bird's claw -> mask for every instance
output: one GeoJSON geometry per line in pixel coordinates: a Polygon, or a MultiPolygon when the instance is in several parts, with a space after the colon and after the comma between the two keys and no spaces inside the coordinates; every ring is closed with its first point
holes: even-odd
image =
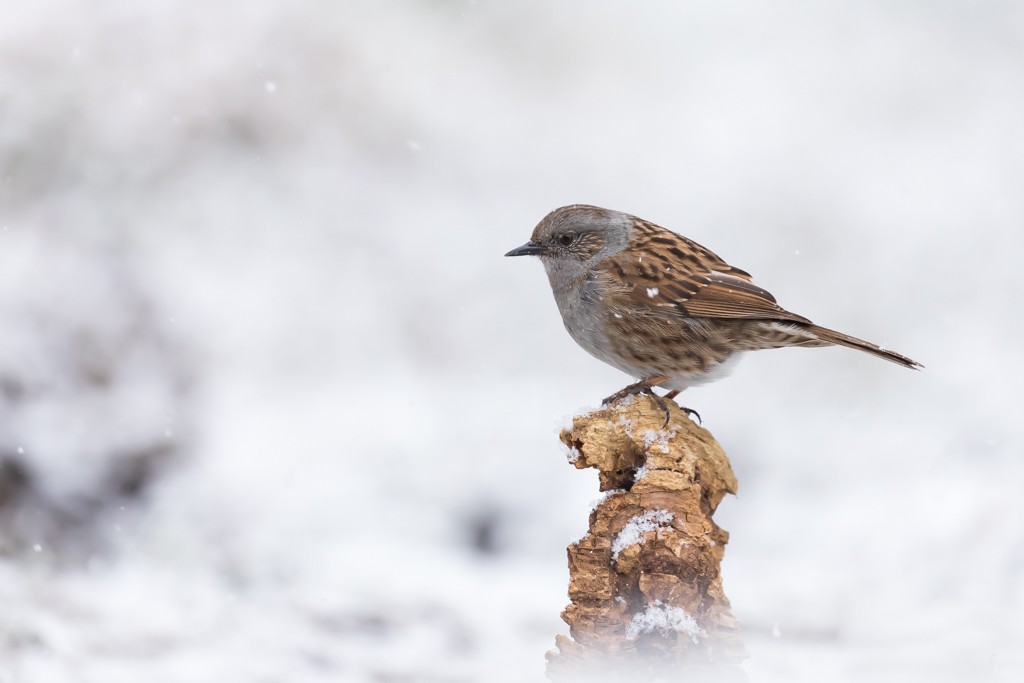
{"type": "MultiPolygon", "coordinates": [[[[606,406],[630,395],[649,395],[656,405],[664,412],[666,417],[663,428],[667,428],[671,419],[671,413],[666,398],[675,396],[679,392],[671,392],[668,397],[661,397],[653,391],[653,386],[666,378],[655,378],[659,382],[653,382],[649,380],[642,380],[626,387],[603,400],[601,405],[606,406]]],[[[696,416],[698,423],[702,424],[701,416],[696,411],[685,407],[677,406],[688,415],[696,416]]]]}
{"type": "Polygon", "coordinates": [[[692,409],[683,406],[679,406],[679,409],[685,412],[688,416],[691,415],[696,417],[700,425],[702,425],[702,421],[701,417],[698,412],[692,409]]]}
{"type": "Polygon", "coordinates": [[[664,398],[654,393],[653,389],[650,389],[647,393],[655,403],[665,414],[665,421],[663,425],[663,429],[667,429],[671,418],[671,412],[667,402],[664,398]]]}

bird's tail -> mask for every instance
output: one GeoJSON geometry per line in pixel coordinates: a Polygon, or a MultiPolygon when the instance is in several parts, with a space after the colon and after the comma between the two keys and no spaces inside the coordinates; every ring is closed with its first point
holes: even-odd
{"type": "Polygon", "coordinates": [[[839,345],[865,352],[911,369],[924,368],[921,364],[909,358],[866,341],[815,325],[811,325],[807,329],[823,341],[832,344],[839,345]]]}

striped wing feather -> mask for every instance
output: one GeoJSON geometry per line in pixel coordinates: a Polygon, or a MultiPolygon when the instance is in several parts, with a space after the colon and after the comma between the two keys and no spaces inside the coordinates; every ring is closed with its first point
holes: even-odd
{"type": "Polygon", "coordinates": [[[751,282],[749,274],[726,263],[718,256],[692,241],[653,224],[638,219],[634,225],[634,238],[630,248],[600,263],[595,269],[612,293],[608,307],[614,313],[645,318],[657,328],[671,328],[684,318],[741,319],[792,322],[811,333],[822,342],[857,349],[909,368],[922,367],[919,363],[899,354],[857,338],[814,325],[808,319],[782,309],[771,294],[751,282]]]}
{"type": "Polygon", "coordinates": [[[618,305],[625,305],[631,312],[671,318],[697,317],[743,319],[766,319],[810,323],[808,319],[782,309],[771,294],[751,282],[749,274],[728,264],[715,254],[690,240],[645,221],[638,221],[634,229],[634,241],[630,248],[598,265],[596,270],[604,272],[619,290],[615,298],[618,305]]]}

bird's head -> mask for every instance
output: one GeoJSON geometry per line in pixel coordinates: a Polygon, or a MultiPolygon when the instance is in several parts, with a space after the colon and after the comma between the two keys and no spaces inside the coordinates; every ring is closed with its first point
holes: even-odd
{"type": "Polygon", "coordinates": [[[536,255],[540,257],[554,285],[556,278],[573,280],[585,274],[601,260],[619,253],[628,245],[632,234],[632,218],[626,214],[594,206],[577,204],[562,207],[551,212],[536,226],[528,243],[508,252],[506,256],[536,255]]]}

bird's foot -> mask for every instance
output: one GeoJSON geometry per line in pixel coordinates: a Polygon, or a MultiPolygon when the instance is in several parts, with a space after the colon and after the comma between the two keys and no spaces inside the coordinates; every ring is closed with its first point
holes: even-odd
{"type": "MultiPolygon", "coordinates": [[[[702,424],[701,418],[698,412],[692,409],[685,407],[676,405],[680,408],[679,409],[690,415],[696,416],[698,423],[702,424]]],[[[677,389],[676,390],[672,390],[665,394],[663,398],[667,400],[674,399],[682,391],[677,389]]]]}
{"type": "MultiPolygon", "coordinates": [[[[697,424],[703,424],[703,422],[700,418],[700,414],[695,411],[691,408],[687,408],[683,405],[676,403],[677,408],[687,415],[695,415],[697,419],[697,424]]],[[[667,401],[679,395],[682,391],[682,389],[674,389],[663,396],[667,401]]]]}
{"type": "Polygon", "coordinates": [[[627,396],[636,395],[651,395],[653,387],[670,378],[663,376],[656,376],[650,378],[644,379],[630,385],[606,398],[602,400],[602,405],[607,406],[627,396]]]}
{"type": "Polygon", "coordinates": [[[602,405],[609,405],[627,396],[636,395],[645,395],[650,396],[655,403],[665,414],[665,421],[663,429],[667,427],[671,418],[670,409],[665,399],[658,395],[653,391],[653,387],[669,379],[667,376],[656,376],[654,377],[645,379],[630,385],[603,400],[602,405]]]}
{"type": "MultiPolygon", "coordinates": [[[[660,396],[653,391],[653,387],[670,378],[662,376],[642,380],[630,385],[603,400],[601,404],[607,406],[627,396],[636,395],[648,395],[666,415],[665,423],[663,428],[667,428],[671,418],[671,413],[667,401],[673,399],[679,394],[681,390],[673,390],[667,393],[664,397],[660,396]]],[[[703,423],[698,411],[682,406],[677,406],[689,416],[695,416],[699,424],[703,423]]]]}

